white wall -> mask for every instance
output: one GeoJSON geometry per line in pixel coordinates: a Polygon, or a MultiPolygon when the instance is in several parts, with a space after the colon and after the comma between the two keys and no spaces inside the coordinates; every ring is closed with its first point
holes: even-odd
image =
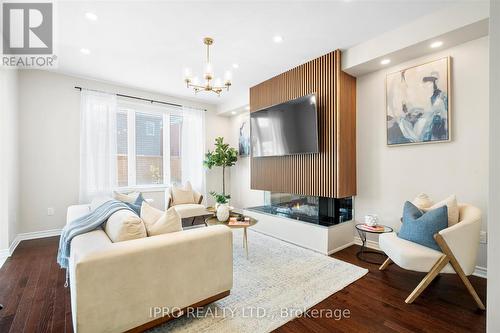
{"type": "Polygon", "coordinates": [[[0,163],[0,250],[4,250],[8,248],[13,241],[17,233],[18,197],[18,175],[17,171],[18,165],[18,103],[18,70],[0,69],[0,154],[1,158],[0,163]]]}
{"type": "MultiPolygon", "coordinates": [[[[440,200],[452,194],[456,194],[459,201],[477,205],[483,212],[483,230],[487,229],[488,211],[488,95],[488,38],[486,37],[390,68],[362,76],[357,78],[357,169],[358,195],[355,200],[355,215],[358,220],[368,213],[378,214],[382,223],[398,228],[404,202],[412,199],[421,192],[425,192],[435,199],[440,200]],[[388,73],[448,55],[452,57],[452,88],[451,92],[452,110],[452,142],[445,143],[392,147],[386,147],[385,102],[385,78],[388,73]]],[[[486,248],[482,243],[477,265],[486,267],[486,248]]]]}
{"type": "Polygon", "coordinates": [[[500,305],[500,266],[497,255],[500,251],[500,170],[500,133],[498,130],[500,127],[500,24],[500,2],[496,0],[492,0],[490,14],[490,138],[490,151],[489,214],[489,219],[488,228],[489,232],[488,243],[488,252],[496,255],[489,255],[488,260],[487,321],[487,331],[492,333],[496,332],[500,332],[500,316],[498,316],[500,305]]]}
{"type": "MultiPolygon", "coordinates": [[[[264,191],[256,190],[251,190],[250,185],[250,157],[239,157],[239,158],[235,166],[230,169],[230,185],[231,203],[234,207],[242,209],[254,206],[258,206],[264,204],[264,191]]],[[[230,132],[228,135],[229,143],[238,150],[239,129],[243,121],[249,120],[249,113],[245,111],[245,113],[234,116],[230,118],[230,132]]]]}
{"type": "MultiPolygon", "coordinates": [[[[67,206],[78,203],[79,165],[79,122],[80,92],[73,87],[78,86],[138,96],[207,108],[206,127],[207,148],[211,148],[215,137],[226,133],[228,119],[216,116],[212,106],[199,104],[192,101],[181,100],[168,96],[146,92],[105,83],[37,70],[24,70],[19,73],[20,147],[20,233],[57,229],[64,225],[67,206]],[[55,208],[55,215],[47,216],[47,207],[55,208]]],[[[220,181],[212,171],[207,174],[207,190],[217,187],[220,181]]]]}

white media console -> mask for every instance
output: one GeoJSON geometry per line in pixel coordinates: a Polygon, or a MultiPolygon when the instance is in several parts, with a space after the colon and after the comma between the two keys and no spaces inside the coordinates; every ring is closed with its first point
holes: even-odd
{"type": "Polygon", "coordinates": [[[250,210],[243,210],[244,215],[253,217],[259,221],[252,229],[272,237],[295,244],[302,247],[307,248],[326,255],[334,253],[354,244],[354,224],[352,220],[329,226],[324,226],[269,214],[257,212],[250,210]]]}

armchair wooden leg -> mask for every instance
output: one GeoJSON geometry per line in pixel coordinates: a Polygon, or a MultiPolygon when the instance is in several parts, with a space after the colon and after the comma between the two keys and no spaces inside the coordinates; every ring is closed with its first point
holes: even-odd
{"type": "Polygon", "coordinates": [[[440,272],[448,263],[450,259],[447,255],[443,255],[434,265],[424,278],[408,297],[405,302],[409,304],[413,302],[427,287],[440,272]]]}
{"type": "Polygon", "coordinates": [[[382,271],[386,269],[392,262],[392,260],[388,257],[379,268],[380,271],[382,271]]]}
{"type": "Polygon", "coordinates": [[[436,234],[434,237],[436,241],[442,250],[450,259],[450,263],[464,284],[468,291],[475,301],[477,305],[481,310],[485,310],[485,306],[477,294],[477,293],[462,269],[456,258],[444,239],[440,234],[436,234]]]}

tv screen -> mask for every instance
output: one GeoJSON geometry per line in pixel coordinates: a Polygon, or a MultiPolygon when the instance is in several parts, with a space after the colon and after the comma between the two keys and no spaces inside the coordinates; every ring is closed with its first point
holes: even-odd
{"type": "Polygon", "coordinates": [[[296,154],[319,153],[318,140],[317,107],[316,94],[310,94],[281,104],[268,107],[251,113],[251,144],[253,157],[279,156],[296,154]]]}

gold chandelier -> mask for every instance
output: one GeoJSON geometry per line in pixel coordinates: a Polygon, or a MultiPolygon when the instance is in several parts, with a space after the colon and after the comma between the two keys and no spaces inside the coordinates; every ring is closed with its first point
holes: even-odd
{"type": "Polygon", "coordinates": [[[196,94],[201,91],[213,92],[220,96],[221,92],[224,90],[228,91],[231,84],[231,74],[228,70],[225,76],[224,83],[219,79],[214,79],[214,75],[212,65],[210,61],[210,46],[214,43],[213,39],[209,37],[205,37],[203,41],[207,48],[206,55],[207,62],[205,68],[203,77],[205,81],[205,84],[200,84],[195,76],[193,79],[190,69],[186,69],[185,74],[184,80],[188,88],[193,88],[196,94]]]}

